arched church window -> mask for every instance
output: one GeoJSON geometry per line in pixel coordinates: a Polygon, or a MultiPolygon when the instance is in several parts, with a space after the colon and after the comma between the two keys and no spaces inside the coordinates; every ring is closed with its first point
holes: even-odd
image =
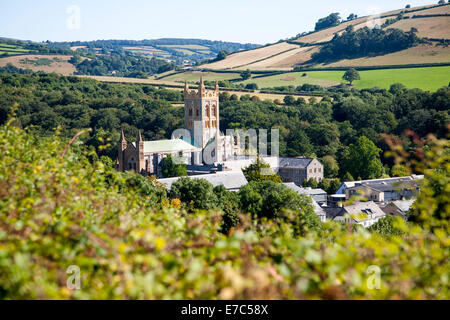
{"type": "Polygon", "coordinates": [[[192,108],[189,108],[189,116],[192,116],[193,115],[193,111],[192,108]]]}
{"type": "Polygon", "coordinates": [[[136,161],[134,157],[132,157],[128,159],[128,169],[130,170],[134,169],[132,170],[136,170],[136,161]]]}
{"type": "Polygon", "coordinates": [[[212,111],[212,115],[215,116],[217,115],[216,108],[215,104],[214,106],[213,104],[212,111]]]}
{"type": "Polygon", "coordinates": [[[197,117],[200,116],[200,112],[198,108],[196,110],[196,115],[197,117]]]}
{"type": "Polygon", "coordinates": [[[210,117],[210,109],[209,105],[206,105],[205,109],[205,113],[207,117],[210,117]]]}

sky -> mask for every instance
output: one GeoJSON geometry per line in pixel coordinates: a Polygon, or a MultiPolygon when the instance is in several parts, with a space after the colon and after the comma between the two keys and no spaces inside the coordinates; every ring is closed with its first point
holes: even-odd
{"type": "Polygon", "coordinates": [[[121,39],[134,40],[168,38],[195,38],[246,43],[265,44],[292,37],[299,33],[312,30],[317,20],[333,12],[339,12],[344,19],[351,13],[361,16],[403,8],[408,4],[416,6],[438,3],[430,0],[413,1],[373,0],[369,1],[353,0],[342,1],[330,0],[313,1],[295,0],[189,0],[69,0],[12,0],[0,0],[0,37],[37,41],[86,41],[102,39],[121,39]]]}

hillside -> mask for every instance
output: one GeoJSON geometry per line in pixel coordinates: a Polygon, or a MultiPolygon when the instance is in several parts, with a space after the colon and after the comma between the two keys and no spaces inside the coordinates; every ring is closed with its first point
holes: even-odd
{"type": "Polygon", "coordinates": [[[230,42],[204,40],[200,39],[191,39],[163,38],[165,39],[145,40],[107,40],[67,42],[53,42],[49,43],[49,47],[68,49],[73,51],[90,52],[96,54],[109,54],[115,51],[123,51],[145,56],[150,57],[154,57],[172,61],[180,65],[184,63],[196,63],[194,62],[210,59],[214,59],[220,51],[224,50],[229,53],[257,48],[260,45],[252,44],[245,44],[230,42]]]}
{"type": "MultiPolygon", "coordinates": [[[[431,39],[428,43],[391,54],[346,61],[340,61],[330,64],[329,67],[394,65],[416,64],[423,63],[450,63],[450,47],[440,44],[450,39],[450,5],[432,5],[392,11],[383,13],[378,16],[370,16],[362,17],[349,21],[345,21],[334,27],[324,29],[319,31],[301,35],[290,41],[285,41],[253,50],[231,54],[225,60],[203,65],[205,69],[243,70],[244,69],[268,71],[273,70],[290,70],[300,64],[310,64],[312,54],[318,51],[326,43],[332,40],[335,34],[342,34],[348,26],[353,26],[355,31],[365,27],[373,27],[378,25],[383,30],[394,28],[407,32],[413,28],[417,29],[417,37],[431,39]],[[400,13],[402,18],[398,18],[400,13]]],[[[324,67],[328,65],[312,65],[316,67],[324,67]]]]}

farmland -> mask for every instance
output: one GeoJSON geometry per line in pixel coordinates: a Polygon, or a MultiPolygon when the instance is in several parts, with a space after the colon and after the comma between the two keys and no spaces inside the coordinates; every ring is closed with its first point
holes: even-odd
{"type": "MultiPolygon", "coordinates": [[[[256,71],[278,70],[283,71],[288,71],[300,64],[307,64],[314,67],[323,67],[311,59],[311,55],[319,50],[327,42],[332,41],[334,34],[342,34],[348,26],[352,26],[356,30],[366,27],[372,28],[378,26],[386,30],[390,28],[396,28],[408,33],[414,27],[418,37],[444,40],[449,39],[448,31],[450,27],[450,17],[445,15],[450,14],[450,5],[446,4],[441,6],[431,5],[391,11],[375,15],[364,16],[348,21],[343,21],[339,25],[314,32],[300,34],[289,41],[285,41],[252,50],[231,54],[226,59],[216,62],[202,65],[205,68],[215,70],[239,70],[248,69],[256,71]],[[397,16],[400,12],[403,16],[402,20],[397,16]],[[386,24],[388,19],[393,20],[386,24]]],[[[431,43],[425,43],[400,51],[380,56],[370,56],[348,60],[336,61],[325,66],[333,67],[358,66],[403,65],[429,63],[445,63],[450,62],[450,48],[435,41],[431,43]]]]}
{"type": "Polygon", "coordinates": [[[25,48],[19,45],[16,45],[4,43],[0,43],[0,56],[13,56],[26,54],[31,53],[31,50],[25,48]]]}
{"type": "Polygon", "coordinates": [[[75,66],[67,61],[71,58],[71,56],[61,55],[18,55],[4,58],[0,58],[0,67],[6,66],[9,63],[19,68],[24,69],[29,69],[33,71],[37,71],[52,72],[59,73],[65,75],[69,75],[73,74],[76,70],[75,66]]]}
{"type": "MultiPolygon", "coordinates": [[[[442,67],[413,68],[395,69],[391,69],[360,71],[361,80],[355,81],[353,85],[359,89],[377,87],[388,89],[393,83],[401,83],[409,88],[418,88],[425,90],[434,91],[441,87],[449,84],[450,80],[450,66],[442,67]]],[[[243,83],[256,83],[260,88],[282,86],[298,86],[306,83],[320,85],[326,87],[332,86],[343,82],[342,77],[345,71],[313,71],[307,72],[302,78],[303,72],[289,73],[247,80],[243,83]]]]}
{"type": "Polygon", "coordinates": [[[211,81],[226,80],[235,79],[239,79],[240,77],[239,73],[225,73],[203,72],[195,71],[189,72],[173,74],[160,79],[165,81],[184,82],[198,82],[201,76],[202,76],[204,80],[211,81]]]}

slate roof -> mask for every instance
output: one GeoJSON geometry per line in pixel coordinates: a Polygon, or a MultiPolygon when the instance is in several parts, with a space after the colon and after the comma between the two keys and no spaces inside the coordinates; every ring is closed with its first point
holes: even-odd
{"type": "MultiPolygon", "coordinates": [[[[377,183],[365,184],[361,184],[375,190],[384,192],[395,191],[402,190],[400,189],[414,188],[414,189],[419,186],[418,182],[416,181],[400,180],[402,181],[393,181],[377,183]]],[[[356,187],[359,185],[355,186],[356,187]]]]}
{"type": "MultiPolygon", "coordinates": [[[[144,141],[144,153],[158,153],[169,152],[186,151],[193,150],[198,148],[191,144],[183,140],[179,139],[172,139],[170,140],[144,141]]],[[[135,142],[131,143],[136,146],[135,142]]]]}
{"type": "Polygon", "coordinates": [[[390,202],[403,212],[405,212],[409,211],[411,207],[415,200],[416,199],[411,199],[407,200],[398,200],[390,202]]]}
{"type": "Polygon", "coordinates": [[[332,220],[339,216],[343,216],[348,213],[353,219],[359,222],[369,219],[371,214],[373,218],[382,217],[386,215],[380,207],[372,201],[368,201],[366,202],[355,202],[354,204],[343,207],[322,207],[326,213],[328,219],[332,220]]]}
{"type": "MultiPolygon", "coordinates": [[[[240,189],[240,188],[248,183],[242,171],[223,171],[215,173],[201,175],[189,176],[189,178],[194,179],[204,179],[211,183],[214,187],[219,185],[223,185],[226,189],[232,191],[236,191],[240,189]]],[[[166,185],[169,190],[174,182],[175,183],[180,177],[176,177],[174,178],[157,179],[158,181],[166,185]]]]}
{"type": "Polygon", "coordinates": [[[369,185],[384,183],[382,182],[388,183],[401,182],[418,180],[423,179],[423,175],[410,175],[412,176],[398,177],[388,178],[372,179],[368,180],[350,181],[343,182],[336,192],[337,194],[341,194],[345,193],[345,189],[351,188],[356,186],[359,185],[369,185]]]}
{"type": "MultiPolygon", "coordinates": [[[[372,213],[374,219],[375,218],[380,217],[384,217],[386,214],[382,211],[380,207],[372,201],[368,201],[366,202],[357,202],[351,205],[343,207],[344,212],[349,214],[352,218],[358,222],[371,218],[369,217],[372,213]]],[[[342,215],[342,212],[339,214],[342,215]]]]}
{"type": "Polygon", "coordinates": [[[305,168],[315,159],[311,158],[286,158],[280,157],[279,160],[279,167],[281,168],[285,167],[294,168],[305,168]]]}

